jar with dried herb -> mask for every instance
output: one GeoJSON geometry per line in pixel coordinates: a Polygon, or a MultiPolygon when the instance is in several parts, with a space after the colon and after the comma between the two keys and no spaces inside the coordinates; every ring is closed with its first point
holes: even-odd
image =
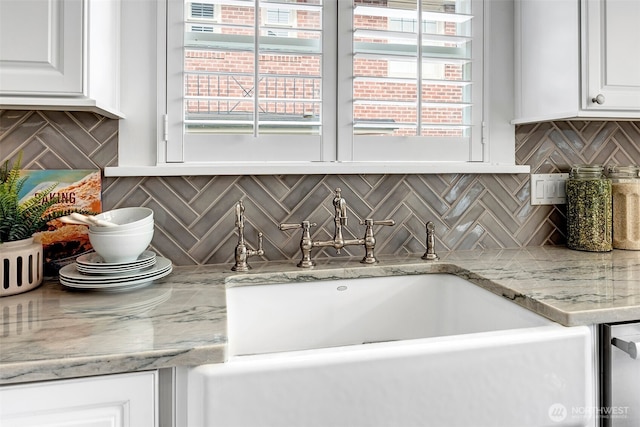
{"type": "Polygon", "coordinates": [[[606,252],[612,250],[612,193],[611,180],[604,175],[604,165],[573,165],[566,186],[567,214],[567,247],[571,249],[595,252],[606,252]]]}
{"type": "Polygon", "coordinates": [[[640,250],[640,166],[609,166],[608,171],[608,175],[612,182],[613,237],[613,248],[619,249],[636,250],[640,250]]]}

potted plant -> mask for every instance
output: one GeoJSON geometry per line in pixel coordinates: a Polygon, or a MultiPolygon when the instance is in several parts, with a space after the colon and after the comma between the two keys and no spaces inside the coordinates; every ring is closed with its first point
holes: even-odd
{"type": "Polygon", "coordinates": [[[43,279],[43,248],[41,243],[34,242],[33,234],[43,229],[51,218],[43,216],[47,209],[56,203],[55,199],[46,199],[47,195],[55,188],[57,183],[22,202],[18,196],[28,177],[20,177],[20,170],[21,154],[10,168],[8,160],[0,171],[0,297],[25,292],[35,288],[41,284],[43,279]]]}

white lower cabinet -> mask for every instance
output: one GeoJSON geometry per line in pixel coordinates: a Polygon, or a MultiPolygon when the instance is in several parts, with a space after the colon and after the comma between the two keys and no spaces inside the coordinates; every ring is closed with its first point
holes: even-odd
{"type": "Polygon", "coordinates": [[[158,375],[156,371],[134,373],[14,385],[0,387],[0,426],[5,427],[30,427],[34,426],[45,427],[49,426],[64,427],[158,427],[158,375]]]}

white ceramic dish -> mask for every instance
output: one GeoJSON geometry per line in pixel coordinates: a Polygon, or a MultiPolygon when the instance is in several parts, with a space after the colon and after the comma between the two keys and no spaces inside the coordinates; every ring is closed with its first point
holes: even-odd
{"type": "Polygon", "coordinates": [[[75,265],[72,264],[64,267],[59,271],[60,280],[68,283],[83,284],[90,286],[101,286],[113,284],[118,284],[145,279],[156,278],[155,276],[164,272],[172,269],[171,261],[162,257],[156,257],[156,263],[152,266],[142,270],[130,272],[126,272],[108,275],[90,275],[84,274],[78,271],[75,265]]]}
{"type": "Polygon", "coordinates": [[[85,281],[76,279],[81,274],[72,272],[75,268],[74,264],[63,268],[69,270],[60,275],[59,281],[63,285],[71,288],[89,290],[113,291],[130,290],[147,286],[156,280],[166,276],[172,272],[172,262],[165,258],[158,257],[156,265],[148,270],[146,275],[110,280],[112,275],[96,282],[85,281]],[[73,269],[67,268],[72,266],[73,269]]]}
{"type": "Polygon", "coordinates": [[[156,253],[148,250],[142,253],[136,261],[121,263],[107,263],[99,254],[94,252],[81,255],[77,257],[76,262],[77,264],[89,267],[93,267],[98,269],[107,268],[124,267],[146,262],[156,258],[156,253]]]}
{"type": "Polygon", "coordinates": [[[90,225],[89,229],[93,231],[108,231],[113,232],[126,230],[134,228],[149,222],[153,222],[153,210],[146,207],[127,207],[106,211],[96,215],[95,218],[117,224],[115,227],[109,227],[109,228],[90,225]]]}
{"type": "Polygon", "coordinates": [[[109,233],[95,233],[88,231],[89,240],[94,250],[107,262],[113,263],[118,262],[122,263],[135,261],[147,249],[153,238],[154,230],[139,233],[122,235],[118,234],[113,235],[109,233]]]}
{"type": "Polygon", "coordinates": [[[151,267],[155,264],[155,258],[154,258],[144,263],[128,266],[113,268],[102,268],[96,269],[92,267],[85,267],[81,265],[76,264],[77,271],[83,274],[90,275],[110,275],[123,273],[130,272],[134,272],[151,267]]]}
{"type": "Polygon", "coordinates": [[[99,234],[103,234],[116,235],[116,234],[123,235],[129,234],[138,233],[154,230],[155,225],[154,221],[150,221],[133,227],[122,229],[118,226],[112,227],[89,227],[89,233],[99,234]]]}

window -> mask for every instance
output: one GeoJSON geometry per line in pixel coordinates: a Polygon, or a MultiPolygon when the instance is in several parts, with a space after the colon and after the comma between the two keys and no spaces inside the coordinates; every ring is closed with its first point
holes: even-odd
{"type": "Polygon", "coordinates": [[[186,4],[190,11],[189,18],[193,20],[199,19],[206,20],[214,20],[214,5],[206,3],[194,3],[187,2],[186,4]]]}
{"type": "Polygon", "coordinates": [[[194,32],[213,32],[214,27],[208,24],[214,21],[215,15],[215,8],[213,4],[207,3],[193,3],[187,2],[186,5],[188,10],[187,31],[194,32]]]}
{"type": "Polygon", "coordinates": [[[526,172],[529,168],[514,165],[513,86],[513,38],[503,36],[513,31],[513,0],[231,0],[124,2],[123,40],[131,36],[138,44],[123,44],[123,109],[128,118],[120,124],[119,166],[106,169],[107,176],[136,175],[145,165],[144,174],[327,173],[367,173],[526,172]],[[157,67],[139,52],[158,53],[157,67]],[[158,33],[142,35],[136,25],[149,29],[158,33]]]}
{"type": "MultiPolygon", "coordinates": [[[[183,56],[169,63],[179,68],[169,75],[184,76],[183,82],[169,82],[170,87],[182,87],[182,106],[169,114],[171,121],[169,147],[175,147],[167,161],[184,162],[210,160],[286,160],[309,161],[330,160],[361,161],[429,159],[438,151],[441,160],[482,161],[481,139],[482,23],[480,8],[472,9],[480,2],[469,0],[435,0],[420,2],[409,0],[359,0],[338,2],[329,0],[220,0],[194,3],[186,0],[187,17],[180,19],[180,34],[169,34],[169,40],[178,43],[183,56]],[[349,96],[338,99],[330,90],[336,88],[349,96]],[[337,64],[337,73],[325,70],[330,64],[337,64]],[[343,131],[333,133],[334,121],[343,131]],[[337,58],[351,58],[348,65],[337,58]],[[335,46],[327,42],[338,39],[339,43],[335,46]],[[338,18],[343,13],[349,21],[338,18]]],[[[168,11],[170,19],[183,8],[168,11]]]]}
{"type": "Polygon", "coordinates": [[[296,26],[293,20],[297,15],[296,13],[291,13],[291,11],[286,9],[265,9],[266,16],[263,18],[266,24],[265,27],[269,36],[289,37],[290,35],[289,31],[280,29],[281,28],[293,28],[296,26]]]}

